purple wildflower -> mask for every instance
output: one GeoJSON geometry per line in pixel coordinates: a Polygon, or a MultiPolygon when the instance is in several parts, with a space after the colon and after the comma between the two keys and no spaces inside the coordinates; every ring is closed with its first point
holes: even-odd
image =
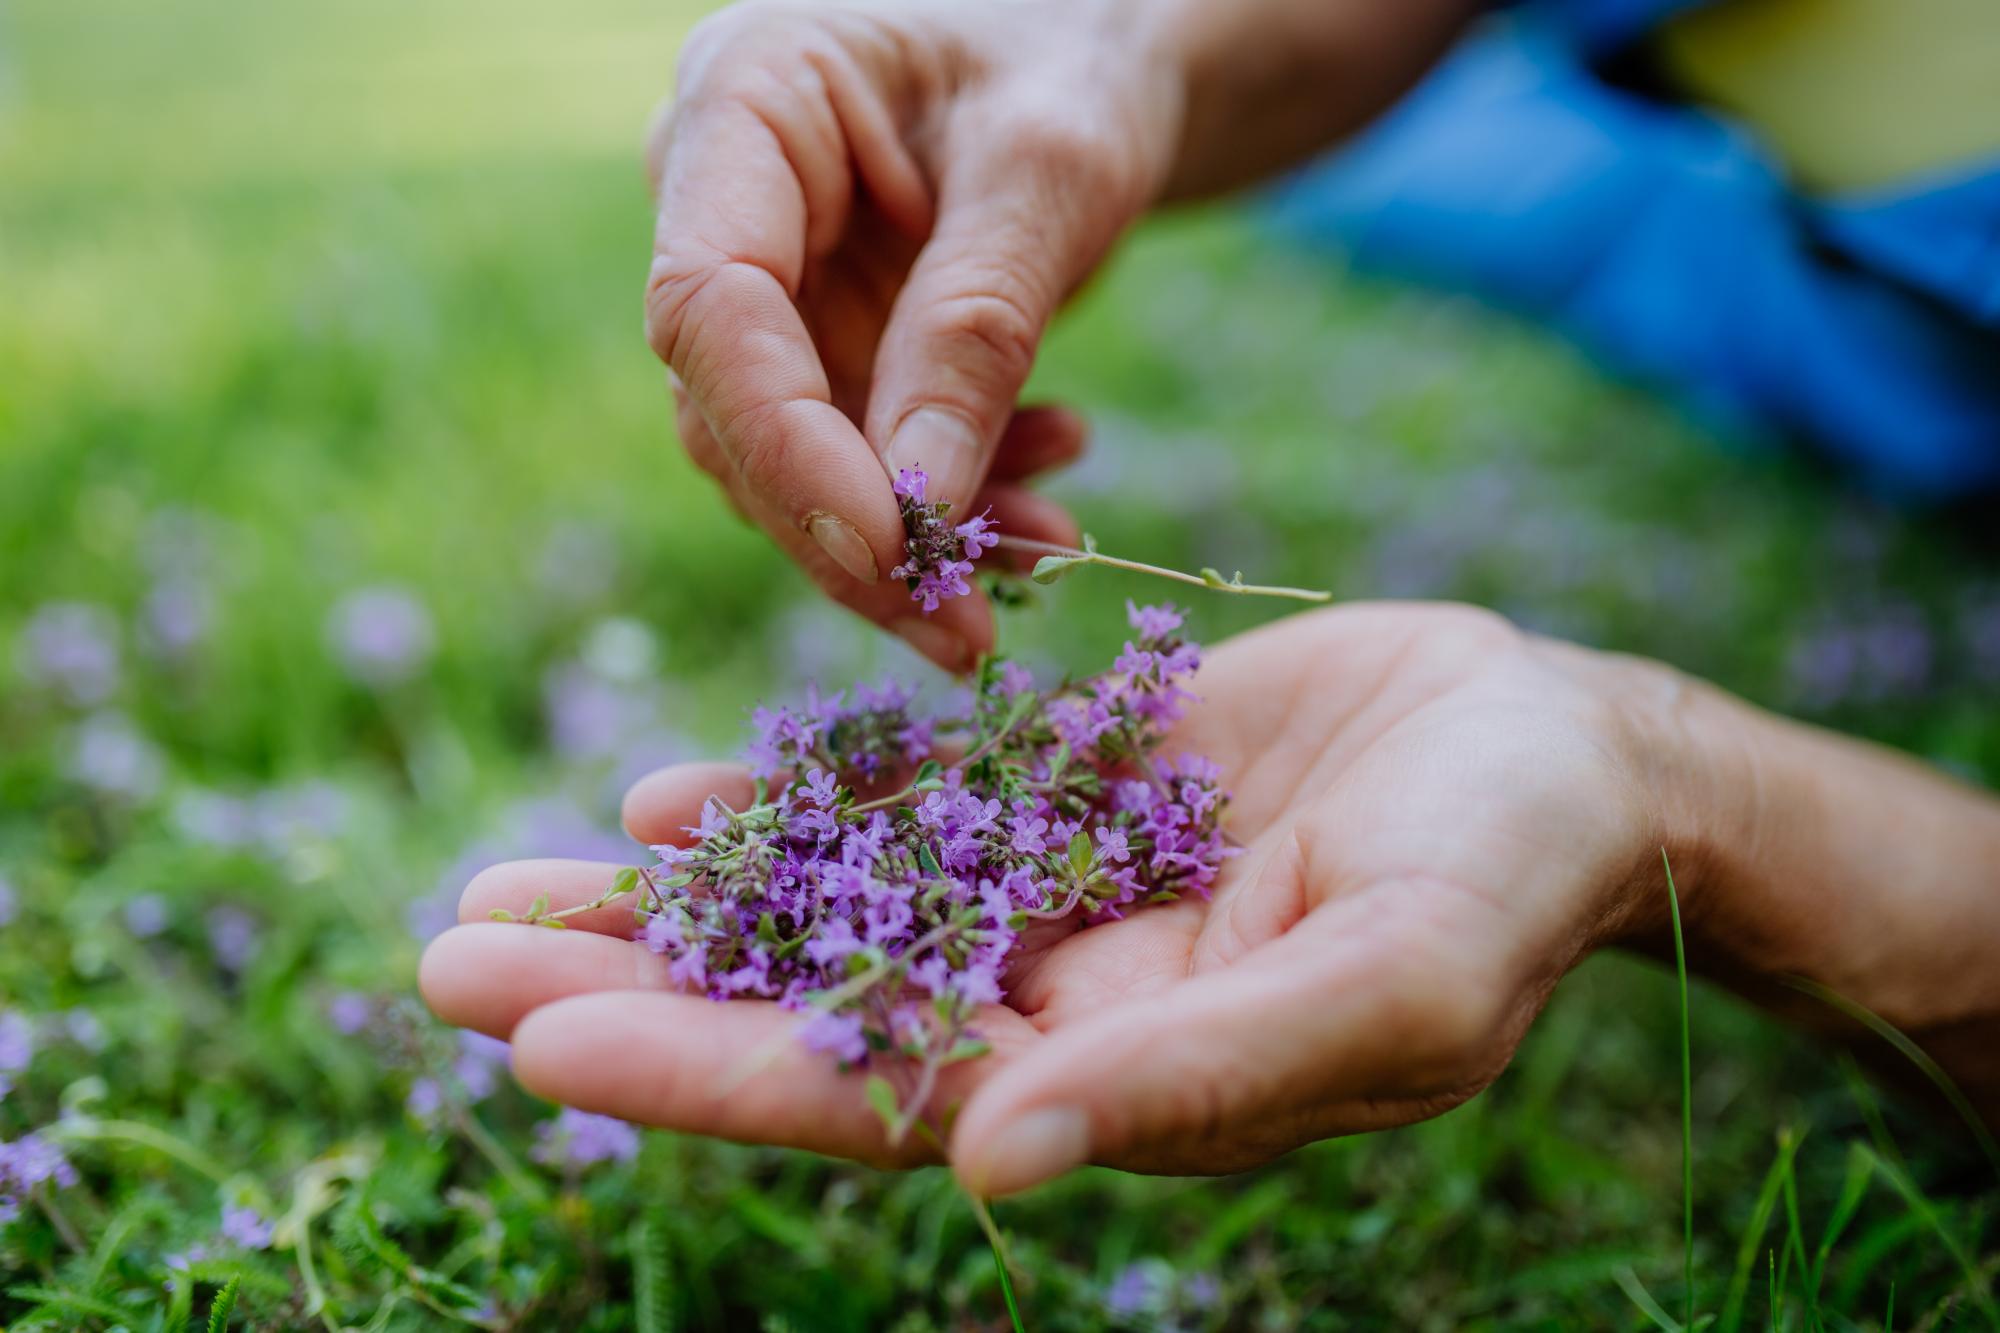
{"type": "Polygon", "coordinates": [[[12,1187],[22,1192],[30,1191],[51,1182],[58,1188],[72,1188],[80,1180],[77,1173],[60,1146],[39,1131],[34,1131],[13,1142],[0,1141],[0,1187],[12,1187]]]}
{"type": "Polygon", "coordinates": [[[394,686],[416,675],[429,661],[435,649],[436,635],[430,612],[411,592],[394,586],[381,586],[356,590],[341,598],[330,611],[326,624],[327,641],[335,657],[351,678],[362,684],[377,687],[394,686]]]}
{"type": "Polygon", "coordinates": [[[145,893],[134,897],[125,904],[122,914],[127,928],[136,937],[142,939],[153,938],[164,932],[170,923],[170,912],[166,902],[159,894],[145,893]]]}
{"type": "Polygon", "coordinates": [[[375,1012],[374,1001],[368,996],[359,992],[348,991],[335,994],[327,1003],[327,1014],[330,1021],[338,1032],[350,1036],[358,1034],[373,1021],[375,1012]]]}
{"type": "Polygon", "coordinates": [[[412,1117],[427,1126],[435,1126],[443,1111],[445,1103],[443,1089],[436,1079],[427,1076],[414,1079],[405,1100],[405,1108],[412,1117]]]}
{"type": "Polygon", "coordinates": [[[0,1076],[15,1074],[25,1070],[31,1062],[37,1046],[34,1025],[27,1016],[12,1010],[0,1010],[0,1076]]]}
{"type": "Polygon", "coordinates": [[[163,765],[158,749],[122,714],[106,710],[84,719],[72,732],[69,774],[84,786],[100,795],[141,802],[153,795],[160,783],[163,765]]]}
{"type": "Polygon", "coordinates": [[[954,527],[946,519],[952,506],[947,501],[927,502],[927,475],[919,469],[902,469],[894,485],[905,528],[905,561],[892,571],[892,576],[903,580],[926,615],[936,610],[943,601],[969,594],[973,563],[984,550],[997,546],[999,540],[990,516],[985,513],[954,527]]]}
{"type": "Polygon", "coordinates": [[[255,918],[240,908],[225,905],[209,910],[205,922],[211,950],[217,962],[227,971],[234,973],[242,972],[254,957],[261,935],[261,930],[255,918]]]}
{"type": "Polygon", "coordinates": [[[275,1228],[254,1208],[246,1205],[233,1206],[225,1205],[222,1210],[220,1233],[224,1239],[241,1248],[249,1250],[261,1250],[270,1248],[275,1228]]]}
{"type": "Polygon", "coordinates": [[[536,1127],[536,1144],[530,1149],[529,1156],[544,1165],[574,1169],[609,1161],[629,1162],[636,1157],[640,1146],[640,1137],[636,1128],[624,1121],[565,1107],[553,1120],[544,1122],[536,1127]]]}
{"type": "Polygon", "coordinates": [[[4,875],[0,873],[0,927],[11,925],[17,918],[19,902],[17,894],[11,882],[4,875]]]}
{"type": "Polygon", "coordinates": [[[458,1034],[460,1054],[453,1064],[453,1074],[471,1101],[482,1101],[497,1089],[499,1072],[509,1066],[511,1059],[511,1048],[508,1042],[469,1030],[461,1030],[458,1034]]]}
{"type": "Polygon", "coordinates": [[[22,627],[17,646],[17,664],[23,677],[30,683],[56,691],[73,704],[84,707],[100,706],[117,690],[121,676],[117,624],[111,613],[101,606],[73,601],[44,604],[22,627]]]}
{"type": "Polygon", "coordinates": [[[196,651],[210,634],[214,619],[214,597],[206,585],[190,576],[170,575],[155,583],[138,612],[143,643],[156,655],[171,662],[186,659],[196,651]]]}

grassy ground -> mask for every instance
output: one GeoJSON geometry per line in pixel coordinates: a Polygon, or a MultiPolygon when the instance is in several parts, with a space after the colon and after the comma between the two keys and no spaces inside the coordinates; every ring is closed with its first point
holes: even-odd
{"type": "MultiPolygon", "coordinates": [[[[633,149],[691,13],[668,2],[154,5],[19,0],[0,17],[0,899],[0,1054],[30,1026],[36,1050],[0,1104],[0,1139],[50,1125],[81,1173],[0,1229],[0,1325],[24,1328],[163,1327],[241,1273],[240,1315],[258,1326],[613,1328],[993,1328],[1005,1321],[989,1255],[943,1172],[904,1176],[654,1134],[631,1163],[565,1170],[532,1160],[546,1106],[499,1086],[408,1001],[422,934],[478,863],[605,845],[620,780],[660,759],[731,748],[753,698],[899,658],[819,605],[679,459],[637,316],[649,223],[633,149]],[[367,587],[412,599],[419,622],[369,621],[418,667],[400,681],[356,679],[328,629],[367,587]],[[280,1224],[268,1250],[218,1241],[222,1206],[244,1201],[280,1224]],[[84,654],[37,681],[37,643],[84,654]],[[116,678],[90,653],[108,634],[116,678]]],[[[1536,338],[1471,309],[1354,283],[1323,262],[1273,251],[1242,214],[1176,218],[1143,232],[1052,338],[1039,388],[1085,405],[1102,425],[1096,456],[1061,485],[1109,550],[1373,595],[1465,596],[1552,631],[1673,660],[1750,696],[1899,743],[1989,783],[2000,779],[2000,581],[1950,529],[1875,509],[1783,460],[1710,442],[1536,338]]],[[[1678,1010],[1671,976],[1606,957],[1567,981],[1511,1072],[1477,1102],[1418,1129],[1315,1147],[1245,1178],[1191,1183],[1086,1172],[1004,1208],[1031,1328],[1650,1327],[1634,1292],[1682,1308],[1678,1010]]],[[[2000,1194],[1980,1157],[1939,1126],[1875,1101],[1829,1055],[1697,985],[1693,1012],[1696,1306],[1726,1327],[1882,1327],[1960,1326],[1991,1323],[2000,1194]]],[[[1054,663],[1095,663],[1125,583],[1081,577],[1005,626],[1010,644],[1054,663]]],[[[1215,638],[1266,611],[1203,601],[1195,626],[1215,638]]]]}

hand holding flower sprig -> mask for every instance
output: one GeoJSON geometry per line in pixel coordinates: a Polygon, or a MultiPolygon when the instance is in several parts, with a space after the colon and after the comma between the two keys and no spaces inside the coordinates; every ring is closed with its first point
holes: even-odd
{"type": "Polygon", "coordinates": [[[1152,753],[1180,714],[1200,655],[1170,608],[1129,608],[1134,633],[1111,672],[1041,692],[1017,664],[989,657],[974,682],[963,716],[932,720],[913,715],[909,690],[871,687],[756,714],[752,800],[740,810],[711,796],[688,846],[658,846],[659,867],[625,871],[596,899],[557,912],[535,903],[524,916],[498,908],[496,918],[554,925],[636,895],[636,938],[665,959],[670,983],[715,999],[767,999],[801,1015],[799,1036],[846,1067],[871,1066],[870,1091],[897,1145],[927,1110],[941,1070],[987,1052],[972,1023],[979,1008],[999,1003],[1011,954],[1041,923],[1117,918],[1130,905],[1207,893],[1228,850],[1218,826],[1225,803],[1214,766],[1194,756],[1156,761],[1152,753]]]}

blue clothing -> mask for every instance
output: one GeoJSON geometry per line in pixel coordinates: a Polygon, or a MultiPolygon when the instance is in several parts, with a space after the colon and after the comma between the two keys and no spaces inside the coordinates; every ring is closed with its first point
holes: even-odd
{"type": "Polygon", "coordinates": [[[1736,428],[1772,429],[1809,440],[1884,491],[1937,500],[2000,486],[2000,164],[1863,196],[1811,200],[1796,193],[1750,135],[1715,115],[1621,90],[1598,76],[1590,61],[1699,0],[1544,0],[1475,34],[1374,128],[1274,189],[1269,212],[1281,230],[1314,244],[1338,246],[1358,266],[1464,290],[1553,324],[1620,371],[1672,387],[1698,411],[1736,428]]]}

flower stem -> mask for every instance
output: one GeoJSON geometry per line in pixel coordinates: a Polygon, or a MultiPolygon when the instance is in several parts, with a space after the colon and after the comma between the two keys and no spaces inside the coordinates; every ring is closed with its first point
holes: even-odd
{"type": "Polygon", "coordinates": [[[1095,550],[1087,536],[1084,550],[1001,533],[998,540],[1002,548],[1041,556],[1031,576],[1038,583],[1053,583],[1079,565],[1097,565],[1146,574],[1216,591],[1243,595],[1266,596],[1318,603],[1332,600],[1332,592],[1286,586],[1244,584],[1239,573],[1227,580],[1212,568],[1193,574],[1107,555],[1095,550]]]}

